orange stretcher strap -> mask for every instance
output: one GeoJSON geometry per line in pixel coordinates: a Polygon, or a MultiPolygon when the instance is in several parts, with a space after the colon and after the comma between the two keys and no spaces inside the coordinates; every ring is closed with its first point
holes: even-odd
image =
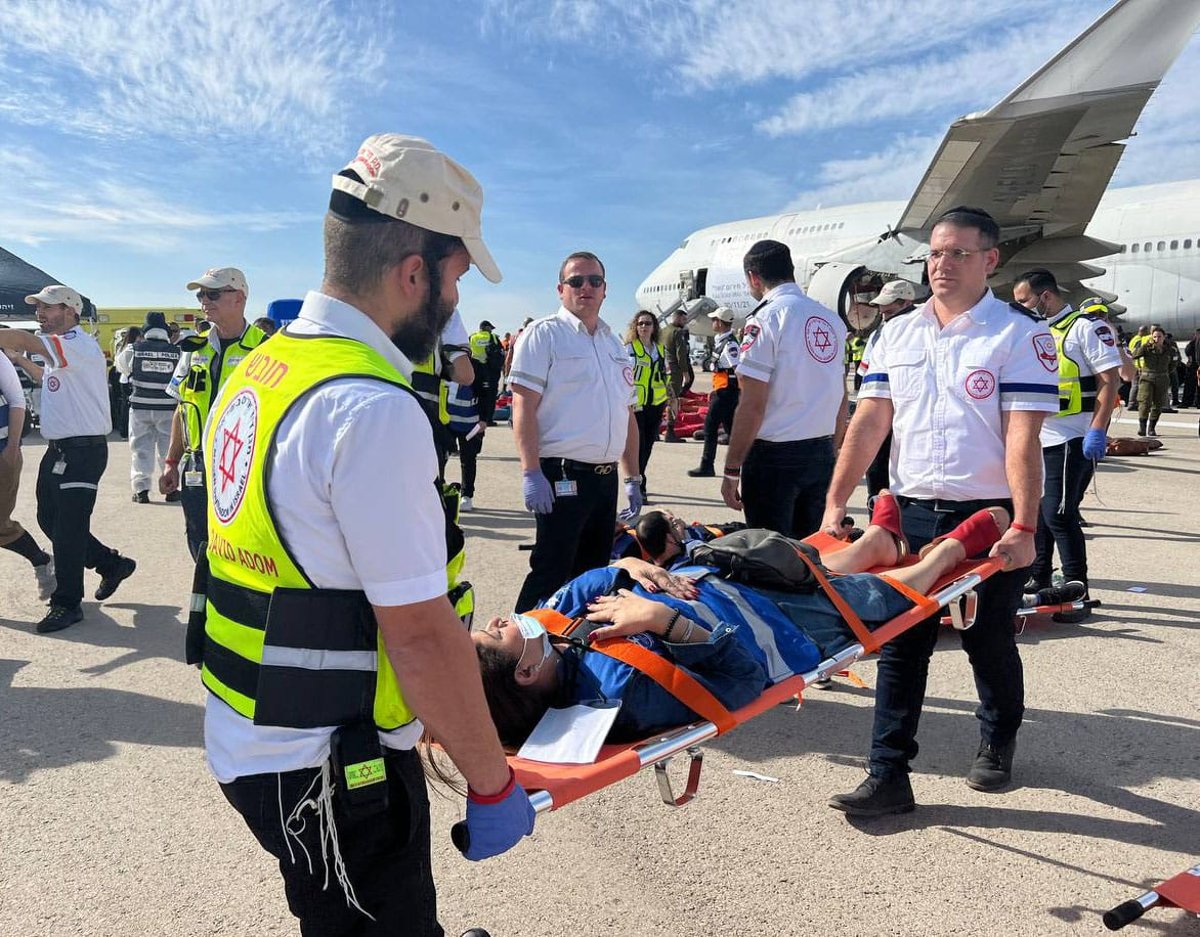
{"type": "Polygon", "coordinates": [[[846,601],[831,585],[822,567],[811,559],[804,551],[797,549],[797,554],[810,570],[826,596],[830,600],[846,623],[867,652],[874,652],[880,646],[862,621],[846,601]]]}
{"type": "Polygon", "coordinates": [[[916,590],[904,583],[886,574],[880,573],[879,577],[895,590],[913,602],[916,608],[930,615],[940,611],[941,605],[930,597],[916,590]]]}
{"type": "MultiPolygon", "coordinates": [[[[738,724],[732,714],[711,692],[683,669],[648,649],[625,638],[614,638],[596,642],[590,645],[593,650],[624,663],[648,677],[702,718],[716,725],[719,733],[724,733],[738,724]]],[[[570,619],[561,613],[547,609],[538,609],[528,613],[537,619],[553,634],[568,635],[579,625],[580,619],[570,619]]]]}

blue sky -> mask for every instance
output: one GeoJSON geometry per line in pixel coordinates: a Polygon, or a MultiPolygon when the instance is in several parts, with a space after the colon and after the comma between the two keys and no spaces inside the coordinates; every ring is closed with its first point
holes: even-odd
{"type": "MultiPolygon", "coordinates": [[[[190,305],[184,284],[209,266],[240,265],[249,279],[251,316],[271,299],[302,294],[321,280],[321,224],[331,174],[347,162],[365,136],[384,129],[424,136],[472,170],[485,189],[484,235],[506,278],[493,287],[474,272],[464,279],[461,308],[471,328],[484,316],[505,330],[525,317],[554,311],[557,264],[571,249],[592,249],[606,261],[610,283],[605,319],[622,324],[632,313],[635,286],[688,233],[705,225],[796,208],[909,196],[951,119],[996,102],[1108,7],[1104,0],[1010,0],[988,6],[955,0],[780,0],[480,0],[476,2],[314,3],[277,0],[151,0],[98,2],[5,0],[0,9],[0,244],[107,306],[190,305]]],[[[1200,43],[1193,41],[1151,102],[1114,182],[1119,186],[1200,176],[1200,43]]]]}

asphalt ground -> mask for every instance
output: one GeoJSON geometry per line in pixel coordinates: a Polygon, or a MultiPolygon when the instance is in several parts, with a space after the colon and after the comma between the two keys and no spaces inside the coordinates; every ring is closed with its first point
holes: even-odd
{"type": "MultiPolygon", "coordinates": [[[[861,781],[870,728],[874,665],[855,666],[867,690],[844,681],[807,695],[802,708],[781,707],[707,746],[699,799],[681,810],[662,806],[649,772],[539,819],[535,835],[505,857],[471,865],[452,850],[448,828],[462,813],[461,799],[433,796],[433,846],[442,920],[449,935],[479,924],[498,937],[569,934],[1091,935],[1103,932],[1099,913],[1194,864],[1200,856],[1200,530],[1196,503],[1200,466],[1195,409],[1163,418],[1159,453],[1104,461],[1085,503],[1094,594],[1104,605],[1083,625],[1032,620],[1018,639],[1026,671],[1028,717],[1019,738],[1014,787],[1003,794],[974,793],[963,781],[978,742],[971,671],[948,630],[935,653],[912,783],[920,806],[911,815],[852,822],[824,802],[861,781]],[[733,774],[736,768],[778,779],[763,782],[733,774]]],[[[42,612],[24,561],[0,553],[0,935],[276,935],[296,933],[273,862],[256,844],[207,773],[202,747],[203,694],[196,670],[182,664],[184,605],[191,581],[181,511],[171,504],[130,504],[128,446],[114,437],[92,527],[102,540],[139,560],[138,572],[106,603],[85,602],[85,622],[52,636],[32,632],[42,612]]],[[[469,578],[477,585],[480,615],[509,612],[526,567],[533,522],[521,506],[519,472],[508,426],[488,430],[474,513],[466,516],[469,578]]],[[[705,521],[731,520],[714,479],[689,479],[700,446],[658,444],[648,471],[653,504],[705,521]]],[[[1200,923],[1176,910],[1153,911],[1131,932],[1200,936],[1200,923]]],[[[17,518],[33,527],[35,473],[44,443],[29,439],[17,518]]],[[[1117,428],[1133,435],[1132,413],[1117,428]]],[[[861,487],[853,504],[863,518],[861,487]]]]}

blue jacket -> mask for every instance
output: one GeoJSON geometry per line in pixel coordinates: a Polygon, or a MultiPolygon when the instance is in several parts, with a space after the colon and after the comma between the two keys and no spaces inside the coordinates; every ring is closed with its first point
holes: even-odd
{"type": "MultiPolygon", "coordinates": [[[[748,587],[707,577],[698,581],[699,599],[690,602],[632,587],[633,593],[674,607],[713,631],[709,641],[697,644],[667,644],[656,636],[645,634],[635,637],[636,642],[672,660],[708,689],[729,710],[755,700],[767,686],[815,666],[821,658],[818,650],[777,606],[748,587]]],[[[597,652],[575,651],[564,655],[563,676],[568,698],[566,704],[598,699],[621,700],[622,705],[610,737],[614,741],[642,737],[696,720],[699,716],[653,681],[628,665],[597,652]]],[[[546,604],[571,618],[584,613],[591,598],[609,592],[623,571],[609,567],[587,572],[565,584],[546,604]]],[[[680,570],[695,576],[707,571],[702,566],[680,570]]]]}

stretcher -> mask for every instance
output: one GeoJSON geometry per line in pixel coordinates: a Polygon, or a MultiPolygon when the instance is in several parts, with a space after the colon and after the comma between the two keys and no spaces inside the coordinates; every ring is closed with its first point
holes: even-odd
{"type": "MultiPolygon", "coordinates": [[[[510,755],[508,760],[537,813],[558,809],[653,765],[660,795],[666,805],[680,807],[696,797],[704,755],[698,745],[742,724],[781,703],[800,696],[809,685],[847,669],[855,661],[877,650],[884,644],[945,607],[955,627],[964,630],[974,622],[977,586],[1002,568],[1002,559],[991,558],[963,563],[937,583],[926,597],[892,583],[917,603],[911,610],[871,631],[848,618],[855,641],[804,674],[796,674],[772,686],[747,706],[634,743],[604,745],[594,763],[578,765],[547,764],[510,755]],[[667,771],[670,760],[683,752],[689,759],[684,790],[676,795],[667,771]]],[[[826,554],[849,544],[819,532],[804,540],[826,554]]],[[[841,597],[827,592],[838,606],[841,597]]],[[[872,571],[886,575],[886,568],[872,571]]]]}
{"type": "Polygon", "coordinates": [[[1200,917],[1200,863],[1166,881],[1136,898],[1123,903],[1105,913],[1102,919],[1105,926],[1110,930],[1118,930],[1140,918],[1146,911],[1156,907],[1180,908],[1200,917]]]}

